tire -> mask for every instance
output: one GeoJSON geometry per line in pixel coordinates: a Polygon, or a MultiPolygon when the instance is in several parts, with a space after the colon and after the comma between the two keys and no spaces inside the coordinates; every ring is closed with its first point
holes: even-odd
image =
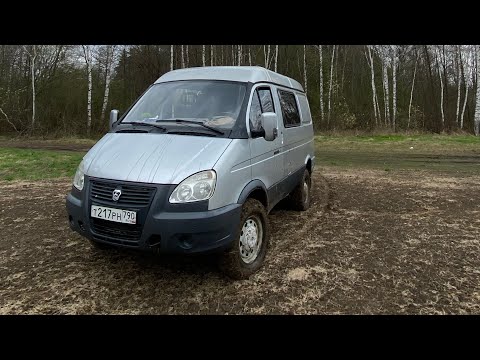
{"type": "Polygon", "coordinates": [[[293,191],[290,195],[290,200],[291,206],[294,210],[303,211],[307,210],[310,206],[311,196],[311,176],[309,171],[306,168],[300,182],[293,191]]]}
{"type": "Polygon", "coordinates": [[[259,270],[263,265],[269,243],[269,226],[267,212],[265,208],[261,202],[255,199],[247,199],[242,208],[239,226],[231,248],[220,256],[220,268],[224,274],[231,278],[236,280],[247,279],[253,274],[259,270]],[[252,246],[254,240],[257,245],[252,246]]]}

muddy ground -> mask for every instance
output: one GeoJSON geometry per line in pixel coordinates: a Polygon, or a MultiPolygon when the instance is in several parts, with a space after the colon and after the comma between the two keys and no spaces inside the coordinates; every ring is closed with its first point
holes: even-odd
{"type": "Polygon", "coordinates": [[[65,206],[65,197],[70,187],[70,179],[41,182],[0,183],[0,313],[85,314],[99,313],[118,314],[448,314],[480,314],[480,175],[445,173],[434,171],[394,171],[321,167],[315,171],[313,203],[307,212],[290,211],[282,204],[271,212],[272,242],[264,268],[249,280],[233,281],[221,276],[212,257],[150,256],[122,250],[100,251],[93,249],[87,240],[69,230],[65,206]]]}

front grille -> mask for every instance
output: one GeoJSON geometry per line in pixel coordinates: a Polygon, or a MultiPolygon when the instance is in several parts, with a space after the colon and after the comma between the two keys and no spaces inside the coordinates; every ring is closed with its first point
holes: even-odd
{"type": "Polygon", "coordinates": [[[90,219],[91,228],[93,235],[96,239],[116,244],[120,244],[132,246],[137,246],[142,234],[143,228],[148,210],[157,188],[140,185],[126,185],[123,183],[115,183],[101,180],[91,180],[90,193],[90,199],[92,204],[109,206],[122,209],[128,209],[137,212],[137,224],[129,224],[121,223],[95,218],[90,219]],[[113,201],[112,197],[114,189],[120,189],[122,193],[118,201],[113,201]]]}
{"type": "Polygon", "coordinates": [[[137,225],[119,223],[111,222],[111,221],[94,218],[92,218],[92,227],[95,232],[101,235],[125,239],[125,240],[138,241],[141,235],[142,229],[137,225]]]}
{"type": "Polygon", "coordinates": [[[156,188],[143,186],[137,186],[118,184],[94,180],[91,183],[91,199],[118,205],[139,206],[147,206],[149,205],[156,188]],[[121,189],[121,195],[118,201],[113,201],[112,196],[115,189],[121,189]]]}

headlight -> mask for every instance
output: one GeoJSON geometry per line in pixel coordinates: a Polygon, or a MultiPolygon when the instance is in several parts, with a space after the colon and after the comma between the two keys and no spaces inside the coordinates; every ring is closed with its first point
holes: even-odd
{"type": "Polygon", "coordinates": [[[84,164],[83,160],[82,160],[77,169],[75,176],[74,175],[73,185],[80,191],[83,189],[84,185],[84,164]]]}
{"type": "Polygon", "coordinates": [[[205,200],[209,199],[213,194],[216,182],[216,173],[212,169],[207,171],[202,171],[187,178],[178,185],[170,196],[169,201],[171,203],[184,203],[205,200]]]}

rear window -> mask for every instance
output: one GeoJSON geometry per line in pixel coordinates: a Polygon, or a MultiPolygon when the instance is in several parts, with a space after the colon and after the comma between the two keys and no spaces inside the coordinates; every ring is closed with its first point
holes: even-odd
{"type": "Polygon", "coordinates": [[[292,92],[282,90],[278,90],[279,97],[283,119],[284,125],[286,128],[290,127],[299,126],[301,121],[295,96],[292,92]]]}

